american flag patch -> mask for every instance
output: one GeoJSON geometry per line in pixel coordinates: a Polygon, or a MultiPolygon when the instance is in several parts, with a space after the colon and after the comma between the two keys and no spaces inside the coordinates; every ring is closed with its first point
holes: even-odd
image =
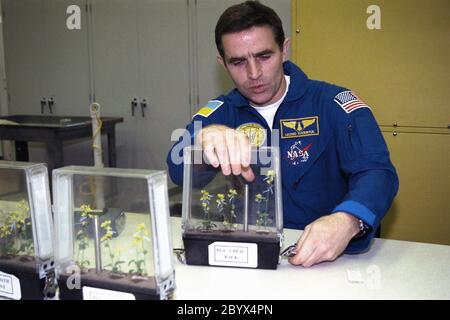
{"type": "Polygon", "coordinates": [[[334,100],[346,113],[350,113],[355,110],[357,109],[366,107],[369,108],[356,94],[351,91],[345,91],[340,93],[335,96],[334,100]]]}

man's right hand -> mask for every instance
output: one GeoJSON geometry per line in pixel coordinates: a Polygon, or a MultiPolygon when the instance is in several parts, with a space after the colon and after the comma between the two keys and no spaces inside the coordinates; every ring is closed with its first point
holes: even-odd
{"type": "Polygon", "coordinates": [[[196,144],[202,147],[207,158],[211,165],[216,168],[220,166],[223,174],[226,175],[242,175],[245,180],[250,182],[254,180],[255,176],[250,166],[251,156],[251,144],[247,136],[243,133],[222,125],[209,125],[198,132],[196,139],[196,144]]]}

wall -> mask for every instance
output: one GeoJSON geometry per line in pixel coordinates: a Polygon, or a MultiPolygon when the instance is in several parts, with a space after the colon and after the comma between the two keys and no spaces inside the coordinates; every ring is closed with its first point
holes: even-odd
{"type": "Polygon", "coordinates": [[[450,244],[450,207],[447,195],[450,188],[450,136],[449,132],[450,112],[447,94],[450,81],[450,39],[448,33],[450,29],[450,2],[446,0],[423,1],[419,0],[372,1],[364,0],[293,0],[293,19],[292,30],[294,45],[293,58],[311,78],[328,81],[354,90],[372,109],[382,129],[400,178],[400,191],[382,225],[382,236],[387,238],[450,244]],[[371,5],[377,5],[380,10],[380,29],[368,29],[374,16],[371,5]]]}
{"type": "MultiPolygon", "coordinates": [[[[4,15],[0,14],[0,115],[8,115],[8,101],[6,80],[6,76],[4,55],[3,34],[3,16],[4,15]]],[[[12,147],[11,142],[7,141],[1,141],[0,148],[0,156],[4,159],[12,159],[12,147]]],[[[2,5],[0,1],[0,13],[2,13],[2,5]]]]}

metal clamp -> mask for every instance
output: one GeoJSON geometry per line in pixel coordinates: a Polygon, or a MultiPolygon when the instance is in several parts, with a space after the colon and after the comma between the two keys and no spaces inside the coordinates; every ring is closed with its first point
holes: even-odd
{"type": "Polygon", "coordinates": [[[287,248],[283,250],[280,254],[281,257],[292,257],[296,255],[297,254],[296,249],[297,244],[294,244],[287,247],[287,248]]]}
{"type": "Polygon", "coordinates": [[[44,261],[40,263],[39,264],[39,275],[40,279],[45,279],[44,286],[43,290],[42,291],[44,298],[52,298],[56,296],[57,283],[55,269],[53,260],[48,260],[50,261],[44,261]]]}
{"type": "Polygon", "coordinates": [[[52,272],[48,272],[46,277],[43,291],[44,298],[54,298],[56,294],[57,286],[57,282],[55,272],[53,268],[52,272]]]}
{"type": "Polygon", "coordinates": [[[186,264],[185,253],[185,249],[181,248],[174,248],[173,251],[177,257],[178,261],[183,264],[186,264]]]}

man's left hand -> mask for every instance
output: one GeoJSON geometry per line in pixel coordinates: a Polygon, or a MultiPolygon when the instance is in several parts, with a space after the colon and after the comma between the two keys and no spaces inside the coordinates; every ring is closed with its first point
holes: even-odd
{"type": "Polygon", "coordinates": [[[301,265],[304,267],[310,267],[324,261],[333,261],[342,254],[345,249],[352,238],[359,233],[359,222],[357,218],[345,212],[336,212],[336,213],[326,216],[320,218],[307,226],[297,243],[295,256],[288,259],[290,263],[296,265],[301,265]]]}

